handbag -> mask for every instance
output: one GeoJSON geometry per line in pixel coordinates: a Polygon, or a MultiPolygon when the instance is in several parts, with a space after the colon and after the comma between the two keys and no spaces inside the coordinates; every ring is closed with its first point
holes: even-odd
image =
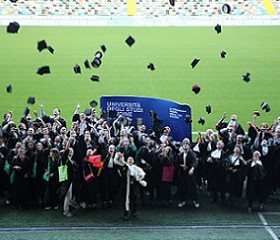
{"type": "Polygon", "coordinates": [[[162,172],[162,179],[160,179],[164,182],[169,182],[169,183],[173,181],[174,175],[174,171],[175,169],[173,165],[169,166],[164,166],[162,172]]]}
{"type": "Polygon", "coordinates": [[[92,169],[90,165],[88,165],[88,166],[90,170],[90,172],[86,175],[84,170],[84,174],[82,175],[84,175],[84,179],[87,183],[91,183],[94,179],[95,177],[93,173],[92,169]]]}
{"type": "Polygon", "coordinates": [[[11,170],[11,166],[7,160],[6,159],[4,166],[4,170],[8,176],[9,174],[10,176],[11,170]]]}
{"type": "Polygon", "coordinates": [[[62,162],[61,164],[58,168],[59,178],[59,182],[67,181],[68,179],[68,168],[67,164],[62,165],[62,162]]]}

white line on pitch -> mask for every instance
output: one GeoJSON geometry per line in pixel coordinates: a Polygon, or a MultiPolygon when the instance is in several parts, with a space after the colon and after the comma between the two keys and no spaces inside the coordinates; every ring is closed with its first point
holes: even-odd
{"type": "MultiPolygon", "coordinates": [[[[263,228],[263,224],[245,225],[235,224],[237,225],[176,225],[170,225],[140,226],[81,226],[49,227],[0,227],[0,234],[4,232],[41,232],[58,231],[75,230],[73,231],[92,230],[167,230],[190,229],[188,230],[197,229],[217,229],[221,230],[226,229],[256,229],[263,228]]],[[[272,228],[276,228],[277,230],[280,226],[276,225],[274,226],[269,226],[272,228]]]]}
{"type": "Polygon", "coordinates": [[[263,215],[273,215],[280,216],[280,212],[263,212],[263,215]]]}
{"type": "Polygon", "coordinates": [[[262,213],[258,212],[258,215],[266,230],[270,235],[273,239],[274,240],[279,240],[278,236],[276,235],[272,229],[268,224],[265,218],[262,213]]]}

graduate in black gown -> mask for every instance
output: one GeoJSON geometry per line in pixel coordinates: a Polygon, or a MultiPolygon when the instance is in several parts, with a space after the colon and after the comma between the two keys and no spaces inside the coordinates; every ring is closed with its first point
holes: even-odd
{"type": "Polygon", "coordinates": [[[264,208],[265,192],[264,185],[265,171],[263,165],[261,161],[261,154],[258,150],[253,153],[252,161],[251,159],[248,163],[248,170],[247,189],[248,209],[248,213],[252,212],[253,204],[256,200],[259,204],[259,209],[261,212],[264,208]]]}
{"type": "Polygon", "coordinates": [[[229,197],[230,201],[233,205],[234,202],[234,198],[241,198],[242,196],[243,184],[245,179],[246,173],[246,162],[242,156],[241,153],[241,148],[238,146],[236,146],[233,151],[233,154],[230,155],[227,160],[226,168],[228,180],[227,183],[228,184],[227,191],[229,193],[229,197]]]}
{"type": "Polygon", "coordinates": [[[176,165],[177,169],[178,178],[179,184],[179,188],[178,190],[180,194],[180,202],[178,205],[180,208],[184,206],[189,202],[196,208],[199,208],[199,206],[197,194],[197,185],[195,175],[194,173],[197,166],[197,159],[194,152],[191,149],[190,143],[189,139],[185,138],[182,142],[181,151],[178,156],[176,165]]]}
{"type": "Polygon", "coordinates": [[[226,182],[226,178],[225,165],[226,155],[223,149],[224,148],[224,144],[221,140],[219,141],[218,141],[216,146],[216,150],[212,151],[209,158],[208,159],[207,158],[209,175],[208,180],[208,190],[211,194],[213,203],[214,202],[216,202],[220,195],[220,199],[223,201],[225,200],[226,182]]]}

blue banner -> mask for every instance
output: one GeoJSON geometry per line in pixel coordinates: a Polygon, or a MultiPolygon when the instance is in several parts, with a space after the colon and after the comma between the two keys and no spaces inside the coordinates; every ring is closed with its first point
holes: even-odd
{"type": "Polygon", "coordinates": [[[181,104],[169,100],[154,98],[147,97],[125,96],[101,96],[100,102],[101,110],[109,116],[109,118],[115,118],[121,114],[121,115],[132,119],[132,124],[136,125],[137,121],[142,121],[146,125],[147,129],[152,129],[156,125],[160,124],[160,128],[167,126],[169,126],[171,130],[171,134],[174,140],[180,141],[187,136],[190,140],[192,135],[191,130],[191,107],[185,104],[181,104]]]}

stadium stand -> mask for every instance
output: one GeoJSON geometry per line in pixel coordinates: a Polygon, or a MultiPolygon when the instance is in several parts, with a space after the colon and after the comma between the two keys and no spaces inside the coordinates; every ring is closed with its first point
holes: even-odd
{"type": "MultiPolygon", "coordinates": [[[[15,3],[5,0],[0,2],[0,15],[3,16],[83,16],[127,16],[128,12],[127,10],[128,0],[55,0],[20,0],[15,3]]],[[[168,0],[134,0],[136,3],[136,16],[149,16],[153,17],[162,16],[215,16],[224,15],[221,9],[225,1],[217,0],[177,0],[174,8],[170,5],[168,0]]],[[[235,16],[255,16],[276,15],[280,15],[280,0],[233,0],[225,2],[231,6],[231,14],[235,16]]]]}

